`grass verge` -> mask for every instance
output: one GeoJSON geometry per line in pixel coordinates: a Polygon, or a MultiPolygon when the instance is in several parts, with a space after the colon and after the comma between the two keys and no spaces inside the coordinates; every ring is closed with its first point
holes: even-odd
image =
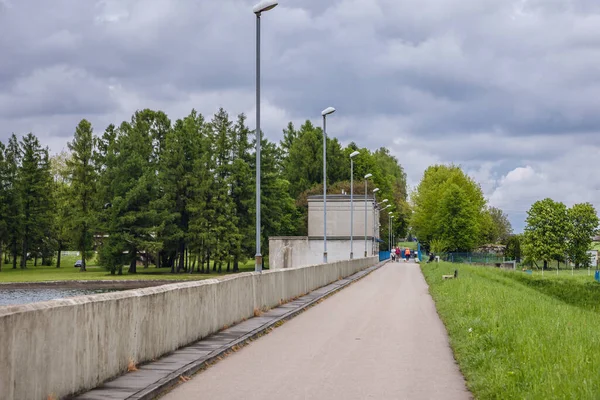
{"type": "Polygon", "coordinates": [[[600,316],[596,303],[600,285],[573,280],[544,278],[547,282],[516,272],[505,272],[492,268],[441,263],[421,265],[438,311],[448,331],[455,356],[473,394],[479,399],[600,399],[600,380],[597,373],[600,368],[600,316]],[[442,274],[452,274],[455,268],[459,270],[458,279],[443,281],[442,274]]]}
{"type": "Polygon", "coordinates": [[[407,247],[411,249],[417,250],[417,242],[398,242],[397,245],[399,247],[402,249],[407,248],[407,247]]]}
{"type": "MultiPolygon", "coordinates": [[[[27,269],[12,269],[12,265],[3,264],[0,274],[0,282],[32,282],[55,281],[92,280],[197,280],[215,278],[226,275],[232,272],[226,272],[226,264],[221,273],[216,272],[207,274],[195,273],[191,274],[183,272],[178,274],[171,274],[169,268],[156,268],[152,266],[145,268],[142,266],[138,266],[136,274],[127,274],[128,267],[124,267],[123,271],[123,275],[112,275],[105,268],[94,266],[94,260],[91,261],[92,266],[86,266],[87,272],[82,272],[73,266],[78,257],[63,257],[60,269],[53,266],[33,266],[33,262],[28,262],[27,269]]],[[[254,271],[254,259],[239,265],[240,272],[249,272],[254,271]]]]}

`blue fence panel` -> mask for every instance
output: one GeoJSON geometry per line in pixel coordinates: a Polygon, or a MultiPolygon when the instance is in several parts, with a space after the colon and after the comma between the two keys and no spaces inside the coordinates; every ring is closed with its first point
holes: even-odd
{"type": "Polygon", "coordinates": [[[389,259],[390,257],[390,251],[380,251],[379,254],[379,261],[383,261],[389,259]]]}
{"type": "Polygon", "coordinates": [[[596,281],[600,283],[600,271],[595,271],[595,275],[594,276],[596,281]]]}

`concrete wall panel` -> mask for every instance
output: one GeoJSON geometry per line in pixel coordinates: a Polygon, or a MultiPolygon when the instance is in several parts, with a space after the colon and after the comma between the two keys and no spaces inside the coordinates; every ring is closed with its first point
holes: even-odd
{"type": "Polygon", "coordinates": [[[236,323],[253,316],[255,309],[271,308],[349,275],[368,266],[376,264],[378,258],[372,258],[340,261],[329,264],[267,271],[260,273],[243,273],[221,279],[179,283],[155,287],[16,306],[0,307],[0,398],[8,400],[46,399],[49,394],[59,398],[95,387],[105,381],[126,371],[130,359],[137,363],[154,359],[236,323]]]}

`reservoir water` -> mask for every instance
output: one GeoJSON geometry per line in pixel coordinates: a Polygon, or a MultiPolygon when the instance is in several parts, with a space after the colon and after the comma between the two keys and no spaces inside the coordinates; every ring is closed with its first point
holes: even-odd
{"type": "Polygon", "coordinates": [[[0,289],[0,306],[22,304],[45,301],[57,299],[94,294],[111,292],[116,290],[96,289],[71,289],[49,288],[39,289],[0,289]]]}

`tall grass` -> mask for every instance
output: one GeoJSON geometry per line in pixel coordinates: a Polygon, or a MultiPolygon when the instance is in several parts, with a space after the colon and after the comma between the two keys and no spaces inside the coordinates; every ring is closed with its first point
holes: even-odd
{"type": "Polygon", "coordinates": [[[518,272],[504,272],[491,268],[442,263],[438,264],[423,264],[422,268],[439,313],[447,328],[454,353],[471,391],[480,399],[600,399],[600,312],[595,304],[600,286],[595,283],[587,284],[579,280],[558,280],[533,278],[518,272]],[[442,274],[450,274],[458,268],[458,279],[442,282],[442,274]]]}

